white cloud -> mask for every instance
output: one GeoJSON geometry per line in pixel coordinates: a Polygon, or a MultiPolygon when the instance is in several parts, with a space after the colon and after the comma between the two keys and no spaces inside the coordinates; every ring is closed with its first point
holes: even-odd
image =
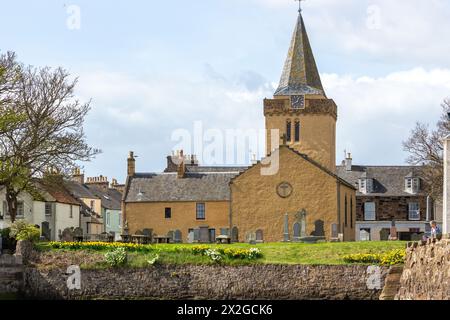
{"type": "Polygon", "coordinates": [[[417,121],[428,123],[433,126],[441,114],[441,109],[440,105],[443,99],[450,96],[450,69],[436,69],[428,70],[421,68],[416,68],[411,70],[391,73],[383,77],[355,77],[347,75],[341,76],[334,74],[323,74],[322,78],[329,97],[335,100],[339,108],[338,132],[337,136],[338,158],[342,157],[340,152],[345,149],[353,151],[356,162],[362,162],[366,164],[401,164],[406,157],[402,150],[402,143],[408,136],[417,121]]]}

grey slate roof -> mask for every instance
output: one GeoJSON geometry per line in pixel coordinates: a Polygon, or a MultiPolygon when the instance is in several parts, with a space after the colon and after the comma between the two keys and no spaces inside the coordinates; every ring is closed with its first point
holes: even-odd
{"type": "MultiPolygon", "coordinates": [[[[422,169],[421,167],[413,166],[352,166],[352,171],[346,171],[345,166],[337,166],[337,174],[343,179],[347,181],[356,187],[359,179],[364,176],[374,179],[373,182],[373,192],[366,194],[361,193],[357,191],[357,196],[413,196],[409,193],[405,192],[405,177],[413,176],[420,177],[422,169]]],[[[417,194],[420,195],[424,195],[424,192],[417,194]]]]}
{"type": "Polygon", "coordinates": [[[117,190],[113,189],[109,189],[106,191],[104,190],[99,187],[93,186],[86,186],[87,189],[96,196],[101,199],[101,204],[103,208],[111,210],[121,210],[121,205],[122,193],[117,190]]]}
{"type": "Polygon", "coordinates": [[[274,95],[276,96],[295,95],[304,95],[308,94],[317,95],[325,95],[318,70],[310,44],[303,19],[301,14],[300,14],[297,22],[280,81],[279,86],[274,95]]]}
{"type": "Polygon", "coordinates": [[[125,199],[126,202],[144,202],[187,201],[225,201],[230,200],[230,192],[229,183],[232,178],[239,174],[239,172],[220,172],[198,173],[187,172],[184,178],[181,179],[177,177],[177,173],[147,174],[137,174],[129,180],[128,190],[125,199]]]}
{"type": "Polygon", "coordinates": [[[90,198],[95,199],[100,198],[97,196],[87,188],[86,187],[86,186],[76,182],[68,180],[67,179],[64,183],[66,188],[69,190],[72,195],[73,196],[77,198],[90,198]]]}
{"type": "Polygon", "coordinates": [[[232,167],[222,166],[224,167],[216,166],[191,166],[187,165],[186,168],[188,172],[197,173],[217,173],[238,172],[242,172],[248,169],[250,167],[246,166],[236,167],[232,167]]]}

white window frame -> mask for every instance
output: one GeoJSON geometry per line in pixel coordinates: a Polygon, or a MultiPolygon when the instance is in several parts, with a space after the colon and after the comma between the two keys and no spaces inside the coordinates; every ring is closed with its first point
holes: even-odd
{"type": "MultiPolygon", "coordinates": [[[[367,221],[376,221],[376,203],[374,202],[365,202],[364,205],[364,220],[367,221]],[[373,206],[373,210],[368,210],[368,205],[369,205],[373,206]],[[373,215],[373,219],[371,215],[368,218],[368,212],[369,212],[373,215]]],[[[371,207],[370,209],[372,209],[371,207]]]]}
{"type": "Polygon", "coordinates": [[[420,221],[420,204],[416,202],[411,202],[409,203],[408,204],[408,220],[413,221],[420,221]]]}
{"type": "Polygon", "coordinates": [[[53,214],[53,203],[47,202],[46,202],[44,206],[45,214],[46,217],[51,217],[53,214]],[[48,206],[50,209],[50,213],[48,213],[48,206]]]}

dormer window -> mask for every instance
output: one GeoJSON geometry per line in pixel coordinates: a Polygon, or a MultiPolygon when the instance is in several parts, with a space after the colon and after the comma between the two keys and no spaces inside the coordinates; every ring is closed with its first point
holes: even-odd
{"type": "Polygon", "coordinates": [[[373,179],[369,178],[360,178],[359,181],[359,190],[360,192],[365,194],[370,193],[373,191],[373,179]]]}
{"type": "Polygon", "coordinates": [[[420,186],[421,182],[420,178],[416,177],[408,176],[406,177],[405,178],[405,190],[407,193],[414,194],[418,193],[420,190],[420,186]]]}

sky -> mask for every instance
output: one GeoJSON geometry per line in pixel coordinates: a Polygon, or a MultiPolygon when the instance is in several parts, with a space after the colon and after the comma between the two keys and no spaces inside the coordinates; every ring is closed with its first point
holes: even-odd
{"type": "MultiPolygon", "coordinates": [[[[75,93],[81,101],[91,101],[91,110],[84,124],[88,143],[103,151],[95,160],[81,164],[87,176],[103,175],[123,182],[126,175],[126,157],[131,150],[138,154],[137,172],[161,172],[165,167],[166,156],[180,147],[180,132],[194,136],[199,123],[203,130],[200,138],[205,148],[218,142],[210,136],[226,135],[227,130],[260,130],[264,128],[263,98],[271,98],[279,80],[297,17],[298,4],[291,0],[194,0],[190,1],[120,0],[114,1],[98,0],[58,1],[0,0],[3,15],[0,21],[0,52],[15,51],[21,62],[36,66],[63,67],[79,80],[75,93]]],[[[418,121],[434,125],[441,113],[441,102],[450,95],[450,0],[307,0],[302,4],[305,23],[327,96],[335,100],[339,109],[337,129],[337,162],[343,159],[345,150],[352,153],[355,164],[387,165],[404,164],[407,156],[401,145],[418,121]]],[[[204,156],[205,164],[241,165],[250,161],[252,152],[262,156],[262,150],[251,150],[243,160],[224,161],[212,150],[213,157],[204,156]]],[[[188,153],[199,151],[194,144],[188,153]]]]}

